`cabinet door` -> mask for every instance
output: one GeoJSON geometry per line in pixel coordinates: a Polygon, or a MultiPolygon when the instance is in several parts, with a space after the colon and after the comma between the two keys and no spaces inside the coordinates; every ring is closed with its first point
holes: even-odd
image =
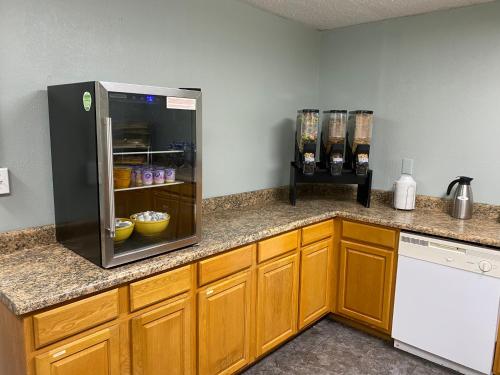
{"type": "Polygon", "coordinates": [[[35,358],[36,374],[39,375],[120,375],[119,331],[117,325],[100,331],[65,345],[61,346],[46,353],[39,355],[35,358]]]}
{"type": "Polygon", "coordinates": [[[261,355],[275,347],[297,332],[298,290],[298,253],[258,267],[257,311],[257,355],[261,355]]]}
{"type": "Polygon", "coordinates": [[[338,306],[338,313],[386,332],[390,332],[392,302],[393,298],[394,260],[394,251],[374,247],[341,240],[340,268],[338,306]]]}
{"type": "Polygon", "coordinates": [[[232,277],[223,281],[210,285],[198,292],[198,325],[199,355],[198,359],[200,375],[231,374],[250,362],[250,327],[252,271],[247,271],[246,273],[232,277]]]}
{"type": "Polygon", "coordinates": [[[299,329],[313,322],[329,311],[330,303],[331,277],[332,247],[331,239],[305,247],[301,251],[300,284],[299,317],[299,329]]]}
{"type": "Polygon", "coordinates": [[[191,374],[192,366],[191,315],[191,303],[189,297],[184,297],[173,302],[143,314],[133,319],[131,323],[132,327],[132,366],[134,375],[180,375],[191,374]]]}

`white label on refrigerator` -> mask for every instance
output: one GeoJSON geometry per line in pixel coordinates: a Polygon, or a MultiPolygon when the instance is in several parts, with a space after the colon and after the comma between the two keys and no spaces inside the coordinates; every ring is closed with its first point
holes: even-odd
{"type": "Polygon", "coordinates": [[[167,108],[172,109],[191,110],[195,110],[196,108],[196,99],[179,97],[167,97],[166,106],[167,108]]]}

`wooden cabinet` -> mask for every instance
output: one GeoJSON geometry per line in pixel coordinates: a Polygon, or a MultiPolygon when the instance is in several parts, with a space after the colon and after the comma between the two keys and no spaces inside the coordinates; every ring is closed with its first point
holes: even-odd
{"type": "Polygon", "coordinates": [[[131,323],[132,333],[132,361],[133,375],[155,375],[159,374],[180,375],[192,374],[192,362],[194,350],[192,343],[191,304],[190,297],[185,295],[167,304],[133,318],[131,323]]]}
{"type": "Polygon", "coordinates": [[[35,357],[36,375],[120,375],[119,332],[117,325],[102,330],[90,335],[54,349],[48,352],[35,357]]]}
{"type": "Polygon", "coordinates": [[[236,275],[224,280],[201,289],[198,293],[198,338],[199,342],[198,365],[200,375],[214,375],[231,374],[250,363],[250,349],[252,285],[252,271],[247,271],[242,274],[236,275]]]}
{"type": "MultiPolygon", "coordinates": [[[[126,284],[81,300],[21,317],[14,316],[6,307],[0,306],[0,373],[12,375],[137,375],[228,375],[237,372],[295,335],[298,331],[312,324],[330,311],[334,311],[337,317],[370,327],[376,333],[390,334],[398,232],[390,228],[337,219],[328,220],[288,232],[165,272],[126,284]]],[[[177,187],[167,194],[149,194],[155,205],[165,207],[175,203],[180,216],[186,210],[186,217],[177,219],[191,222],[192,207],[181,208],[192,190],[177,187]],[[176,194],[176,200],[169,200],[169,193],[176,194]]],[[[500,375],[500,351],[498,347],[493,371],[500,375]]]]}
{"type": "Polygon", "coordinates": [[[332,240],[328,239],[308,246],[301,249],[300,258],[300,289],[299,312],[299,327],[300,329],[313,322],[325,314],[330,310],[331,275],[332,251],[332,240]]]}
{"type": "Polygon", "coordinates": [[[293,335],[297,332],[298,290],[298,254],[294,254],[284,258],[276,260],[258,267],[257,308],[257,328],[256,335],[257,355],[261,355],[275,347],[293,335]]]}
{"type": "Polygon", "coordinates": [[[340,252],[339,279],[337,309],[338,313],[387,333],[390,333],[393,295],[393,285],[395,274],[395,251],[347,241],[341,241],[340,252]]]}

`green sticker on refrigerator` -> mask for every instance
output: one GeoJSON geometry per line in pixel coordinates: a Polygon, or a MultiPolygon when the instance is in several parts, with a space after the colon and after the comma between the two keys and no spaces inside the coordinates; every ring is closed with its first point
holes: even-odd
{"type": "Polygon", "coordinates": [[[92,99],[91,94],[87,91],[83,93],[83,106],[85,110],[85,111],[89,111],[91,107],[92,103],[92,99]]]}

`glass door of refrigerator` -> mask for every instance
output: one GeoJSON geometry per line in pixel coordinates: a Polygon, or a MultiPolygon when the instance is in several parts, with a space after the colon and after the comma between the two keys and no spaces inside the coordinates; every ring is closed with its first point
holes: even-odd
{"type": "Polygon", "coordinates": [[[114,255],[118,255],[170,244],[191,238],[196,235],[196,198],[197,186],[196,153],[196,111],[188,105],[169,105],[168,96],[116,92],[108,92],[109,115],[111,119],[112,137],[115,231],[114,246],[114,255]]]}

